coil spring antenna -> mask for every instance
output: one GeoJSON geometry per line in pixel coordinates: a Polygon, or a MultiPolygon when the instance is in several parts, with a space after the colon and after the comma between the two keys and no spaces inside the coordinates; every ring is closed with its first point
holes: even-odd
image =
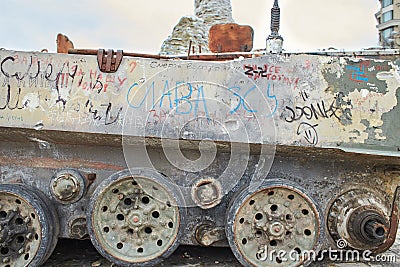
{"type": "Polygon", "coordinates": [[[280,24],[280,8],[278,2],[278,0],[274,0],[274,4],[272,9],[271,10],[271,26],[270,24],[271,33],[268,37],[267,40],[267,44],[266,53],[281,53],[282,51],[283,39],[279,34],[280,24]]]}
{"type": "Polygon", "coordinates": [[[271,10],[271,35],[279,35],[280,21],[280,9],[278,4],[278,0],[275,0],[273,8],[271,10]]]}

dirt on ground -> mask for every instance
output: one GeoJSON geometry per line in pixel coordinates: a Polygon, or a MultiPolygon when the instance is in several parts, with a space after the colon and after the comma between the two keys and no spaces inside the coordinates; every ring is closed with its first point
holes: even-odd
{"type": "MultiPolygon", "coordinates": [[[[170,257],[156,267],[240,267],[241,265],[236,259],[229,248],[202,247],[184,246],[180,246],[170,257]]],[[[89,240],[78,241],[78,240],[61,239],[51,257],[43,266],[46,267],[79,267],[83,266],[92,267],[118,267],[102,257],[95,249],[89,240]]],[[[358,262],[346,263],[330,262],[326,261],[322,262],[314,262],[308,267],[393,267],[400,266],[400,254],[396,251],[400,251],[400,242],[396,242],[390,251],[384,252],[388,255],[396,255],[396,262],[358,262]]]]}
{"type": "MultiPolygon", "coordinates": [[[[182,266],[191,267],[239,267],[241,265],[235,258],[229,248],[209,248],[186,246],[180,246],[174,253],[174,254],[157,266],[160,267],[179,267],[184,267],[182,266]]],[[[97,267],[107,267],[116,266],[104,259],[95,249],[89,240],[79,241],[75,240],[61,239],[49,260],[45,263],[44,267],[76,267],[80,266],[97,267]]]]}

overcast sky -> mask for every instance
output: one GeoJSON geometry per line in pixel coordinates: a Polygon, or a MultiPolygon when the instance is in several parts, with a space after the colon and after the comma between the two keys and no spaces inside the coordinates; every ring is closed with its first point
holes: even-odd
{"type": "MultiPolygon", "coordinates": [[[[162,44],[182,16],[194,14],[194,0],[159,0],[155,1],[143,0],[25,0],[17,0],[7,1],[3,0],[1,4],[1,11],[0,22],[2,26],[2,35],[0,43],[0,47],[13,50],[39,50],[46,48],[51,52],[56,51],[56,35],[60,32],[66,34],[73,42],[76,48],[89,48],[93,49],[104,48],[122,49],[127,52],[158,53],[162,44]]],[[[284,46],[285,50],[313,50],[331,47],[352,50],[374,46],[378,45],[378,36],[374,14],[379,10],[379,0],[280,0],[281,14],[281,35],[285,38],[284,46]]],[[[233,18],[239,24],[252,26],[255,32],[254,43],[254,48],[265,48],[265,40],[269,33],[270,11],[274,0],[232,0],[233,18]]]]}

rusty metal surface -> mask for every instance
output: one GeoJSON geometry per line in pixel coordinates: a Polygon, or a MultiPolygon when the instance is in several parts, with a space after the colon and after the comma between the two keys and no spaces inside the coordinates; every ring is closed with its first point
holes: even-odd
{"type": "Polygon", "coordinates": [[[320,243],[320,239],[323,235],[322,225],[324,224],[320,212],[312,199],[304,193],[304,189],[298,187],[297,185],[285,180],[272,180],[264,183],[257,192],[251,192],[246,188],[237,196],[231,204],[228,211],[226,227],[227,238],[234,254],[241,263],[245,266],[297,266],[306,265],[307,262],[311,261],[310,256],[304,256],[303,252],[312,250],[318,253],[320,243]],[[274,251],[286,251],[286,255],[270,253],[274,251]],[[287,255],[291,253],[298,256],[290,258],[287,255]]]}
{"type": "Polygon", "coordinates": [[[393,205],[390,220],[390,227],[387,239],[385,243],[384,243],[380,246],[373,252],[378,253],[388,250],[395,243],[398,230],[399,220],[399,206],[398,208],[399,200],[399,188],[395,191],[393,205]]]}
{"type": "Polygon", "coordinates": [[[229,23],[225,24],[217,24],[212,26],[209,31],[209,49],[214,53],[235,52],[239,51],[246,52],[250,52],[253,48],[253,42],[254,30],[249,26],[239,25],[235,23],[229,23]]]}
{"type": "Polygon", "coordinates": [[[57,47],[57,53],[59,53],[68,54],[68,50],[74,48],[74,46],[72,42],[67,36],[60,33],[57,36],[57,41],[56,39],[57,47]]]}
{"type": "Polygon", "coordinates": [[[88,210],[88,231],[93,244],[103,256],[121,266],[147,266],[154,265],[170,255],[178,246],[180,237],[183,231],[182,225],[184,218],[180,196],[169,187],[168,180],[156,171],[143,169],[118,172],[103,181],[91,197],[88,210]]]}
{"type": "Polygon", "coordinates": [[[339,242],[338,240],[343,239],[347,242],[349,247],[362,250],[375,250],[386,241],[388,234],[390,207],[386,204],[389,200],[382,197],[382,194],[377,191],[371,191],[366,188],[364,189],[349,190],[336,198],[329,210],[327,226],[330,232],[335,241],[339,242]],[[365,232],[362,221],[368,221],[377,220],[383,225],[384,231],[383,236],[380,238],[369,237],[365,232]]]}
{"type": "Polygon", "coordinates": [[[398,155],[398,124],[397,90],[399,83],[398,67],[396,61],[302,55],[277,55],[220,63],[183,61],[179,60],[124,59],[118,71],[112,75],[99,72],[95,58],[88,56],[58,55],[1,51],[0,126],[33,129],[42,131],[51,130],[109,134],[122,134],[130,136],[152,136],[156,137],[200,139],[211,135],[213,140],[283,145],[387,150],[393,155],[398,155]],[[219,121],[226,128],[230,135],[228,140],[225,132],[217,127],[202,127],[198,120],[192,121],[200,116],[205,117],[207,125],[219,121]],[[191,132],[196,132],[195,136],[181,136],[173,129],[184,126],[191,132]],[[250,135],[245,138],[238,133],[246,130],[250,135]]]}
{"type": "MultiPolygon", "coordinates": [[[[301,185],[303,191],[313,199],[326,219],[332,202],[346,191],[368,189],[371,195],[380,195],[384,200],[379,207],[388,218],[397,212],[393,201],[400,178],[398,171],[400,165],[399,148],[400,141],[399,90],[400,78],[397,54],[389,51],[372,52],[368,51],[352,54],[331,53],[308,55],[304,54],[258,55],[251,59],[248,53],[242,58],[223,62],[189,61],[176,58],[164,59],[124,57],[116,73],[101,73],[95,56],[49,54],[0,51],[0,181],[5,182],[18,182],[34,186],[46,194],[56,208],[60,218],[60,237],[73,238],[88,238],[84,226],[87,217],[89,200],[102,182],[113,174],[129,167],[151,167],[188,190],[188,205],[184,229],[178,243],[194,245],[228,246],[227,242],[220,230],[225,227],[225,213],[229,204],[237,195],[258,174],[262,149],[276,146],[269,171],[262,179],[280,179],[301,185]],[[69,199],[73,192],[68,191],[65,198],[63,188],[57,188],[54,195],[50,189],[52,179],[58,172],[70,168],[82,174],[87,182],[82,197],[79,193],[71,204],[60,203],[60,199],[69,199]],[[237,180],[228,189],[220,178],[230,165],[229,177],[237,180]],[[164,150],[171,147],[173,155],[181,155],[184,160],[172,161],[164,150]],[[213,161],[202,161],[204,152],[213,154],[213,161]],[[189,160],[197,161],[206,167],[197,169],[189,160]],[[126,157],[125,145],[132,146],[130,157],[126,157]],[[206,223],[213,226],[205,230],[200,226],[206,223]],[[209,180],[219,180],[222,184],[210,184],[209,180]],[[248,150],[242,148],[242,144],[250,144],[248,150]]],[[[322,225],[321,248],[334,247],[336,242],[322,225]]],[[[396,219],[393,215],[387,240],[393,240],[396,219]]],[[[220,59],[237,55],[224,53],[220,59]]],[[[203,55],[214,60],[218,55],[203,55]]],[[[392,244],[387,241],[384,250],[392,244]]],[[[70,181],[64,181],[67,187],[70,181]]]]}
{"type": "Polygon", "coordinates": [[[119,51],[115,52],[111,49],[107,50],[107,54],[104,49],[99,49],[97,55],[97,59],[99,68],[101,72],[106,73],[115,73],[118,69],[121,63],[123,56],[123,51],[121,50],[117,50],[119,51]]]}

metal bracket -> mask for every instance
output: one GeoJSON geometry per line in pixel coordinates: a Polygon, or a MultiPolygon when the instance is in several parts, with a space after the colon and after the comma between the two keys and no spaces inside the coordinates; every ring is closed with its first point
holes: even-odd
{"type": "Polygon", "coordinates": [[[397,187],[395,192],[392,210],[392,213],[390,217],[390,227],[388,236],[385,242],[381,245],[372,251],[372,252],[377,254],[383,252],[387,250],[395,243],[397,235],[397,231],[399,223],[399,213],[400,193],[400,187],[397,187]]]}
{"type": "Polygon", "coordinates": [[[99,68],[101,72],[108,73],[115,73],[118,69],[121,63],[123,56],[123,51],[119,50],[115,53],[112,49],[108,49],[107,54],[104,49],[99,49],[97,53],[97,59],[99,68]]]}

